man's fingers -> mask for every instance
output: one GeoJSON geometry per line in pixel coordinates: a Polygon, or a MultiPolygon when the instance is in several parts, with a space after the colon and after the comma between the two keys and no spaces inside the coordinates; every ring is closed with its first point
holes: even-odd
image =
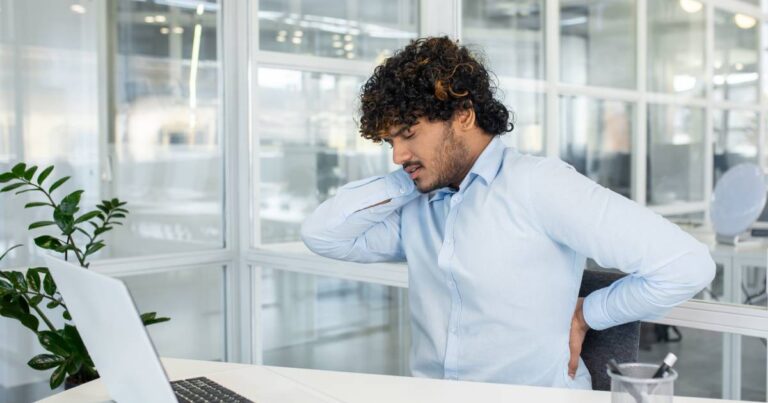
{"type": "Polygon", "coordinates": [[[578,367],[578,364],[579,352],[572,349],[570,358],[568,366],[568,374],[572,379],[575,378],[576,371],[578,367]]]}

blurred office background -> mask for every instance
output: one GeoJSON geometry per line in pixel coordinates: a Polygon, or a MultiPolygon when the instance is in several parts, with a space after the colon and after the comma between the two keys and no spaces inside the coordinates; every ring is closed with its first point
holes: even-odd
{"type": "MultiPolygon", "coordinates": [[[[125,226],[111,232],[93,267],[127,281],[140,309],[157,311],[173,320],[149,329],[160,355],[399,375],[408,375],[409,328],[406,267],[399,264],[360,265],[327,260],[310,254],[298,240],[301,221],[345,182],[393,171],[390,149],[361,140],[356,130],[355,111],[360,86],[378,63],[415,37],[448,33],[470,46],[495,71],[504,101],[514,113],[516,129],[503,140],[527,153],[560,157],[597,182],[684,225],[706,224],[709,197],[718,178],[729,168],[745,161],[768,166],[765,148],[768,90],[766,75],[768,4],[751,0],[0,0],[0,172],[21,161],[56,166],[55,175],[72,175],[62,192],[84,189],[86,207],[113,196],[128,201],[131,212],[125,226]]],[[[757,261],[730,256],[718,260],[718,277],[689,309],[644,326],[641,360],[658,361],[670,350],[680,353],[678,395],[766,400],[768,306],[765,296],[767,254],[757,261]]],[[[0,317],[0,401],[30,401],[53,393],[47,388],[48,373],[29,369],[27,359],[42,351],[29,331],[12,320],[0,317]]],[[[0,251],[23,242],[2,264],[5,269],[39,265],[42,255],[31,240],[46,229],[26,230],[43,212],[22,209],[35,195],[0,195],[0,251]]]]}

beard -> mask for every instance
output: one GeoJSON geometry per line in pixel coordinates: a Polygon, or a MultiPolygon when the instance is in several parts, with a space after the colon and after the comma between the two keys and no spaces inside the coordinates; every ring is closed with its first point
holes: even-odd
{"type": "Polygon", "coordinates": [[[461,139],[457,138],[450,124],[446,123],[443,133],[443,141],[437,145],[434,153],[435,157],[430,173],[433,179],[425,178],[417,178],[414,182],[418,190],[422,193],[428,193],[437,189],[450,186],[453,184],[458,184],[463,180],[463,176],[468,172],[468,166],[471,161],[469,148],[461,139]]]}

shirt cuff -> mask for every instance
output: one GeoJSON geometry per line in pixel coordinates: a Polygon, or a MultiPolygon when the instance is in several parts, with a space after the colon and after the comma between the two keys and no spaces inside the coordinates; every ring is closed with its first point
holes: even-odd
{"type": "Polygon", "coordinates": [[[408,174],[403,169],[399,169],[388,174],[384,177],[386,185],[386,188],[389,198],[393,199],[411,194],[415,189],[415,185],[408,174]]]}
{"type": "Polygon", "coordinates": [[[591,329],[598,330],[602,330],[617,325],[616,321],[611,318],[605,308],[606,306],[605,302],[607,299],[610,286],[593,292],[587,296],[584,300],[582,309],[585,321],[591,329]]]}

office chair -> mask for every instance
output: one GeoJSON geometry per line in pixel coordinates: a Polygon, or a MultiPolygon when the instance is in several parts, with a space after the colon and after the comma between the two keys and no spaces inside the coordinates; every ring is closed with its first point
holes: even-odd
{"type": "MultiPolygon", "coordinates": [[[[594,390],[610,390],[610,379],[606,371],[607,361],[612,358],[620,363],[629,362],[636,362],[638,358],[640,333],[640,321],[635,321],[603,330],[604,331],[589,330],[586,334],[582,349],[581,356],[592,378],[592,386],[594,390]]],[[[585,270],[582,280],[579,297],[585,297],[594,291],[608,286],[626,274],[607,271],[585,270]]]]}

